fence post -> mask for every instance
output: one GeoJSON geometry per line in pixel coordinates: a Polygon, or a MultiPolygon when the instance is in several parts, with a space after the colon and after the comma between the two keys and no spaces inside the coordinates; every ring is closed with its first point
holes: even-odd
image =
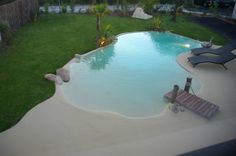
{"type": "Polygon", "coordinates": [[[37,12],[38,8],[38,0],[16,0],[14,1],[9,3],[3,4],[5,5],[0,5],[0,20],[4,21],[8,21],[12,30],[14,30],[18,28],[23,25],[30,20],[30,12],[37,12]]]}

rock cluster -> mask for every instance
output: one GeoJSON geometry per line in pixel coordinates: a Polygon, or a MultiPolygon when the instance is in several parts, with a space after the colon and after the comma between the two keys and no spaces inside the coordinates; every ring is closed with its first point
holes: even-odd
{"type": "Polygon", "coordinates": [[[70,75],[69,71],[63,68],[59,68],[59,70],[58,68],[56,72],[57,74],[58,75],[52,74],[50,73],[45,75],[44,78],[50,81],[52,81],[59,85],[60,85],[64,82],[69,82],[70,80],[70,75]]]}
{"type": "Polygon", "coordinates": [[[61,77],[61,79],[65,82],[69,82],[70,80],[70,75],[69,71],[63,68],[59,68],[59,70],[58,68],[56,72],[57,74],[57,75],[61,77]]]}

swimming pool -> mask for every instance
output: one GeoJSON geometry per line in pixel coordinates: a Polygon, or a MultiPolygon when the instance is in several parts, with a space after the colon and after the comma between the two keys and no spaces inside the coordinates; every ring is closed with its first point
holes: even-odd
{"type": "MultiPolygon", "coordinates": [[[[191,74],[179,66],[176,61],[176,56],[181,53],[189,51],[192,48],[200,47],[200,42],[181,36],[167,32],[166,33],[150,32],[136,32],[119,35],[117,42],[106,47],[95,51],[84,56],[80,63],[71,63],[69,66],[71,74],[71,79],[69,83],[65,83],[60,86],[65,97],[69,101],[80,108],[95,111],[106,111],[120,114],[127,117],[136,118],[150,117],[160,114],[167,105],[163,98],[163,95],[170,90],[171,90],[174,84],[179,84],[181,88],[183,88],[186,77],[191,77],[191,74]]],[[[198,90],[200,86],[197,80],[193,78],[193,90],[198,90]]]]}

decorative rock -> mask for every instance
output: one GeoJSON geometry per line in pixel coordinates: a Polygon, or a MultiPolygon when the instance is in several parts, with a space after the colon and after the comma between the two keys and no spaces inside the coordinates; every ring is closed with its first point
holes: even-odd
{"type": "Polygon", "coordinates": [[[56,79],[56,75],[52,74],[47,74],[43,77],[46,79],[50,81],[55,81],[56,79]]]}
{"type": "Polygon", "coordinates": [[[47,74],[43,77],[46,79],[50,81],[52,81],[60,85],[63,83],[63,82],[60,77],[55,75],[56,74],[47,74]]]}
{"type": "Polygon", "coordinates": [[[75,54],[75,58],[79,60],[81,59],[81,55],[79,54],[75,54]]]}
{"type": "Polygon", "coordinates": [[[203,42],[201,43],[202,47],[207,48],[208,48],[212,47],[212,43],[210,42],[203,42]]]}
{"type": "Polygon", "coordinates": [[[137,7],[134,12],[132,16],[134,18],[145,19],[149,19],[153,17],[153,16],[146,14],[142,8],[141,7],[137,7]]]}
{"type": "Polygon", "coordinates": [[[56,81],[55,81],[58,85],[62,85],[63,83],[63,81],[61,77],[60,76],[56,76],[56,81]]]}
{"type": "Polygon", "coordinates": [[[58,76],[60,76],[61,79],[65,82],[69,82],[70,78],[70,74],[69,71],[63,68],[59,68],[59,70],[58,68],[56,72],[58,76]]]}

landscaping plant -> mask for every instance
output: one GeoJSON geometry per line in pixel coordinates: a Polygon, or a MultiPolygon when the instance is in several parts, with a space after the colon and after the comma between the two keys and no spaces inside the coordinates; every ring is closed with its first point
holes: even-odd
{"type": "Polygon", "coordinates": [[[152,24],[151,29],[155,31],[165,31],[165,29],[163,27],[162,22],[159,16],[154,18],[153,17],[153,21],[152,24]]]}
{"type": "Polygon", "coordinates": [[[98,42],[101,35],[101,17],[108,13],[109,12],[107,8],[107,5],[105,4],[96,4],[98,5],[94,5],[92,8],[92,14],[93,12],[96,16],[96,22],[97,38],[97,42],[99,46],[99,43],[98,42]]]}
{"type": "Polygon", "coordinates": [[[158,0],[141,0],[141,4],[142,4],[145,11],[146,12],[150,14],[153,14],[154,9],[154,5],[158,3],[160,1],[158,0]]]}
{"type": "Polygon", "coordinates": [[[49,8],[49,3],[47,1],[44,5],[44,10],[47,15],[49,8]]]}
{"type": "Polygon", "coordinates": [[[9,22],[1,21],[0,22],[0,29],[2,42],[3,46],[6,45],[11,45],[12,43],[12,35],[9,24],[7,23],[9,22]]]}
{"type": "Polygon", "coordinates": [[[100,37],[98,41],[98,44],[100,47],[105,46],[111,43],[114,39],[112,31],[113,31],[112,28],[113,27],[109,24],[107,25],[105,25],[102,29],[100,37]]]}
{"type": "Polygon", "coordinates": [[[61,12],[64,13],[68,12],[67,11],[67,3],[63,3],[61,8],[61,12]]]}
{"type": "Polygon", "coordinates": [[[73,13],[75,8],[75,0],[70,0],[70,5],[71,13],[73,13]]]}

